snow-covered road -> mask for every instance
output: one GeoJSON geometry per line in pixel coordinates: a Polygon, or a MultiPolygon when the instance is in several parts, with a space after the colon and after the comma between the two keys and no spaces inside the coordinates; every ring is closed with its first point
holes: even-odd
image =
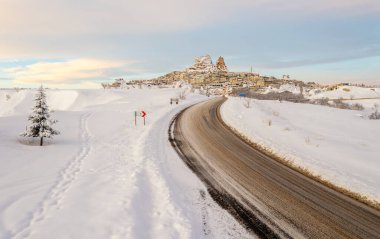
{"type": "MultiPolygon", "coordinates": [[[[186,100],[177,105],[169,105],[169,98],[176,95],[180,89],[138,89],[126,91],[80,91],[76,92],[48,91],[48,103],[53,101],[52,108],[61,110],[54,113],[53,117],[60,120],[57,126],[62,133],[50,145],[43,147],[22,145],[17,140],[17,135],[23,128],[28,112],[6,109],[7,105],[2,102],[3,112],[12,112],[0,117],[1,130],[0,135],[1,166],[0,173],[0,238],[203,238],[240,238],[249,237],[241,226],[228,214],[214,203],[208,195],[202,198],[200,192],[206,189],[178,157],[167,140],[168,126],[172,117],[182,109],[205,98],[190,94],[186,100]],[[142,119],[138,119],[136,127],[134,123],[134,110],[145,110],[148,114],[146,127],[142,123],[142,119]]],[[[19,92],[11,98],[23,97],[12,109],[16,108],[24,109],[29,107],[21,104],[30,104],[32,93],[19,92]]]]}

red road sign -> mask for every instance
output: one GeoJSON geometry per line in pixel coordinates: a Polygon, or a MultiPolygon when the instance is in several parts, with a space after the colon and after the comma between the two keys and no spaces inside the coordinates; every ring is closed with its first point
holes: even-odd
{"type": "Polygon", "coordinates": [[[146,116],[146,112],[145,111],[141,111],[141,117],[145,118],[144,117],[146,116]]]}

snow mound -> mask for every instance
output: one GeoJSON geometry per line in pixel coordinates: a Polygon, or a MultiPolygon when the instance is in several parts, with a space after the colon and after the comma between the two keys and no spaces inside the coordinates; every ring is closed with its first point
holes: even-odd
{"type": "Polygon", "coordinates": [[[1,90],[0,93],[0,116],[8,116],[16,114],[19,114],[19,112],[23,112],[31,110],[33,97],[35,93],[34,91],[24,90],[19,91],[13,90],[1,90]]]}
{"type": "Polygon", "coordinates": [[[286,92],[290,92],[294,94],[300,94],[301,92],[300,87],[293,84],[283,84],[278,88],[272,87],[274,86],[269,86],[265,89],[263,93],[265,94],[273,92],[279,93],[286,92]]]}
{"type": "MultiPolygon", "coordinates": [[[[121,90],[108,90],[104,91],[96,90],[56,90],[46,89],[47,101],[48,105],[51,110],[57,111],[72,110],[77,111],[82,110],[87,107],[104,104],[120,99],[127,93],[121,90]]],[[[22,90],[18,91],[14,90],[0,90],[0,116],[8,116],[24,114],[30,111],[33,105],[33,100],[37,90],[22,90]]]]}
{"type": "Polygon", "coordinates": [[[78,91],[70,90],[61,91],[55,90],[53,91],[47,91],[47,101],[52,110],[56,110],[61,111],[69,109],[73,104],[78,97],[79,94],[78,91]]]}

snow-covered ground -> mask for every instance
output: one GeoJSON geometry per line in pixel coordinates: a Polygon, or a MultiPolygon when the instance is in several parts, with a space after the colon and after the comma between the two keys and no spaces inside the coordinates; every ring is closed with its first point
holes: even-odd
{"type": "Polygon", "coordinates": [[[349,99],[354,98],[352,99],[361,98],[380,98],[380,88],[369,88],[353,86],[340,86],[336,89],[332,90],[321,89],[311,90],[309,98],[313,99],[324,98],[324,97],[332,99],[337,99],[341,98],[345,99],[349,99]]]}
{"type": "Polygon", "coordinates": [[[206,190],[204,186],[186,166],[171,147],[168,141],[168,126],[173,116],[183,108],[204,98],[198,95],[191,94],[178,105],[169,105],[169,98],[177,95],[181,89],[133,89],[125,90],[47,90],[47,102],[54,111],[52,118],[60,120],[55,126],[62,133],[43,147],[20,144],[18,135],[25,128],[35,92],[31,90],[0,90],[0,97],[0,238],[205,238],[245,238],[250,237],[245,231],[232,217],[213,202],[208,194],[203,198],[200,192],[206,190]],[[134,126],[134,110],[147,112],[147,125],[143,126],[141,117],[134,126]]]}
{"type": "Polygon", "coordinates": [[[262,93],[267,94],[265,93],[276,92],[281,93],[286,91],[290,92],[294,94],[300,94],[301,92],[301,88],[293,84],[284,84],[280,86],[278,87],[280,88],[274,88],[276,87],[268,86],[267,89],[266,87],[262,93]]]}
{"type": "MultiPolygon", "coordinates": [[[[330,90],[326,88],[304,89],[302,93],[304,94],[305,98],[312,99],[319,99],[323,98],[336,99],[342,98],[346,100],[357,99],[364,99],[368,98],[371,99],[376,98],[380,99],[380,88],[372,88],[353,86],[339,86],[335,89],[330,90]]],[[[286,91],[295,94],[300,94],[302,89],[298,86],[293,84],[284,84],[277,87],[269,86],[263,89],[262,93],[265,94],[272,92],[277,92],[281,93],[286,91]]]]}
{"type": "MultiPolygon", "coordinates": [[[[338,185],[369,196],[373,199],[380,200],[380,120],[369,120],[367,116],[373,110],[369,107],[363,111],[345,110],[316,105],[274,101],[266,101],[252,100],[250,109],[244,106],[245,99],[231,97],[223,105],[221,110],[222,116],[226,123],[248,137],[253,141],[273,150],[278,154],[292,160],[295,164],[306,167],[313,172],[338,185]]],[[[380,100],[376,101],[380,104],[380,100]]]]}

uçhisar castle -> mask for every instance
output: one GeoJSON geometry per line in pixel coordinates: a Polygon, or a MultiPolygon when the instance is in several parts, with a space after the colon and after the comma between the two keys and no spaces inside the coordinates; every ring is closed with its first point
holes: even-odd
{"type": "Polygon", "coordinates": [[[175,71],[159,77],[147,81],[145,82],[154,85],[167,85],[172,84],[177,81],[184,81],[196,87],[198,86],[233,87],[240,87],[244,86],[253,87],[264,87],[270,85],[283,84],[285,81],[290,82],[296,82],[288,79],[279,79],[272,77],[261,76],[260,74],[251,72],[230,72],[222,55],[218,58],[215,65],[209,55],[199,57],[195,58],[194,64],[191,66],[181,71],[175,71]]]}

